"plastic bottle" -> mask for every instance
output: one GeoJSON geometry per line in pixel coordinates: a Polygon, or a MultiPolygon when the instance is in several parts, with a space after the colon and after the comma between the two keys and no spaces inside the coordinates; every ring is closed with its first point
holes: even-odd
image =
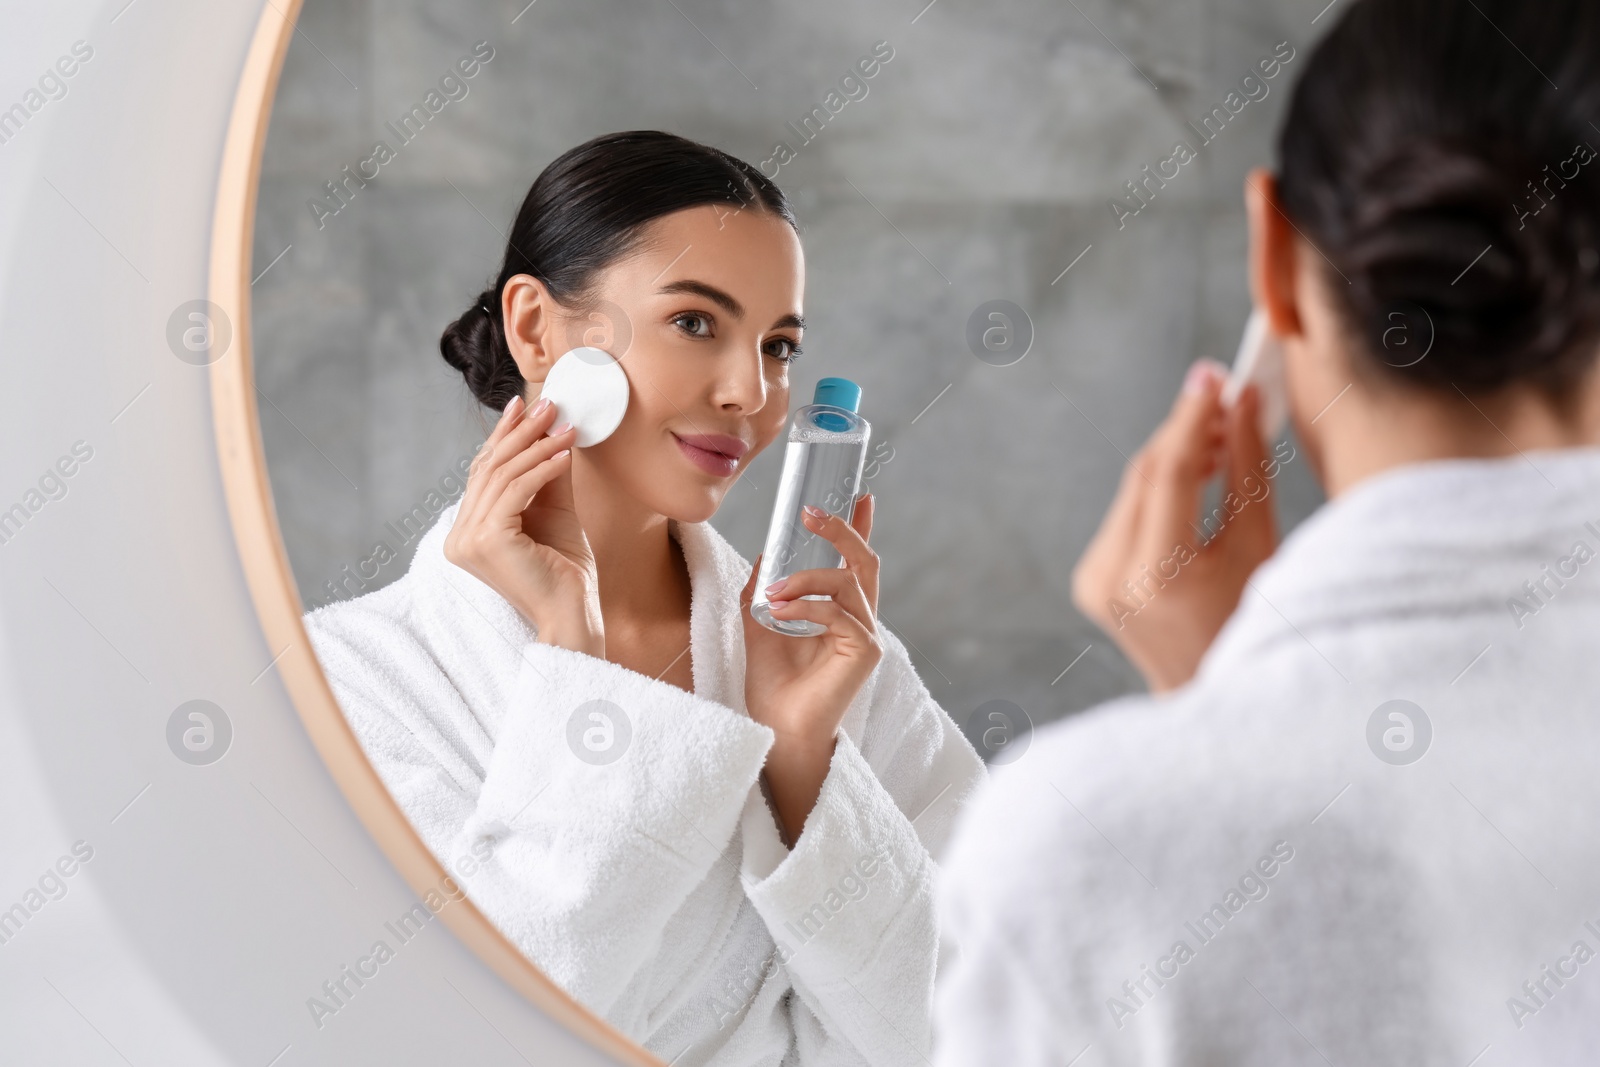
{"type": "MultiPolygon", "coordinates": [[[[858,414],[861,387],[846,378],[826,377],[817,383],[812,403],[799,409],[792,418],[780,483],[751,606],[752,617],[766,628],[792,636],[813,636],[826,631],[824,626],[805,620],[782,620],[772,617],[766,587],[801,570],[838,567],[843,559],[830,542],[806,528],[802,520],[802,508],[810,504],[850,521],[862,484],[862,476],[870,435],[870,424],[858,414]]],[[[805,599],[829,599],[814,594],[805,599]]]]}

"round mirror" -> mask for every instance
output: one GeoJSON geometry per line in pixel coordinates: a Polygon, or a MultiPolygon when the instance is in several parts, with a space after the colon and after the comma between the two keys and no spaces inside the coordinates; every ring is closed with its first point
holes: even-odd
{"type": "MultiPolygon", "coordinates": [[[[1136,673],[1069,604],[1069,573],[1131,452],[1193,355],[1230,347],[1247,310],[1243,273],[1202,269],[1242,239],[1239,180],[1266,151],[1281,95],[1251,72],[1272,41],[1208,41],[1161,13],[1136,37],[1077,9],[777,8],[472,3],[449,11],[332,1],[264,19],[236,110],[218,214],[212,297],[234,323],[245,358],[214,365],[218,428],[236,526],[259,609],[302,717],[353,806],[418,893],[435,890],[452,928],[533,1001],[626,1062],[825,1060],[835,1045],[871,1062],[921,1062],[931,1047],[929,1004],[940,961],[933,876],[952,821],[986,769],[1024,759],[1035,726],[1137,687],[1136,673]],[[756,556],[786,542],[781,521],[808,489],[807,462],[846,489],[821,525],[788,531],[825,549],[787,603],[826,632],[797,638],[752,622],[756,556]],[[603,432],[565,431],[563,407],[538,404],[546,376],[599,353],[620,393],[563,403],[608,416],[603,432]],[[1181,117],[1232,60],[1256,88],[1210,137],[1181,117]],[[795,428],[812,399],[832,404],[820,437],[795,428]],[[851,664],[833,690],[820,683],[818,648],[851,664]]],[[[1298,470],[1285,476],[1290,515],[1315,502],[1298,470]]]]}

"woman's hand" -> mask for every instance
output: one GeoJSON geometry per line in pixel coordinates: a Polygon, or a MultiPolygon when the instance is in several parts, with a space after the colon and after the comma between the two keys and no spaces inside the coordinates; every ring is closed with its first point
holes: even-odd
{"type": "Polygon", "coordinates": [[[1073,604],[1107,633],[1141,672],[1154,693],[1178,687],[1192,678],[1205,651],[1237,606],[1250,573],[1273,552],[1277,542],[1276,521],[1267,481],[1266,447],[1258,431],[1259,394],[1252,384],[1230,408],[1220,398],[1224,375],[1218,364],[1203,360],[1192,367],[1169,416],[1130,463],[1105,519],[1073,572],[1073,604]],[[1208,521],[1210,540],[1201,545],[1195,527],[1203,491],[1212,475],[1226,467],[1220,532],[1208,521]]]}
{"type": "Polygon", "coordinates": [[[810,620],[828,628],[813,638],[782,635],[760,625],[749,614],[760,564],[758,557],[741,598],[746,654],[745,696],[751,718],[772,728],[777,736],[764,769],[786,840],[793,844],[818,797],[832,757],[836,733],[848,707],[881,659],[883,649],[876,636],[875,617],[879,580],[879,558],[867,545],[873,517],[873,498],[867,494],[858,499],[851,521],[808,509],[802,519],[809,530],[833,544],[843,558],[844,567],[800,571],[768,589],[775,619],[810,620]],[[830,600],[805,600],[801,597],[821,594],[830,600]]]}
{"type": "Polygon", "coordinates": [[[571,476],[571,448],[577,435],[569,423],[551,429],[557,410],[544,399],[525,412],[521,396],[513,399],[473,461],[460,507],[442,548],[447,559],[471,573],[504,597],[536,628],[538,640],[604,658],[604,633],[599,601],[597,571],[591,548],[574,510],[571,476]]]}

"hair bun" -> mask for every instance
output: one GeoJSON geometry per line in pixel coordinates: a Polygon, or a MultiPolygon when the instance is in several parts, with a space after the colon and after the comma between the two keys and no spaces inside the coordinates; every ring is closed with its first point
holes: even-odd
{"type": "Polygon", "coordinates": [[[1385,357],[1385,337],[1398,316],[1424,311],[1429,358],[1399,366],[1412,378],[1471,391],[1491,390],[1519,378],[1558,379],[1575,359],[1587,364],[1588,354],[1572,352],[1574,341],[1597,324],[1594,295],[1582,284],[1580,259],[1589,228],[1570,212],[1540,209],[1538,200],[1517,189],[1507,174],[1538,171],[1509,161],[1492,162],[1480,152],[1436,144],[1414,144],[1365,175],[1351,205],[1350,224],[1335,262],[1350,284],[1349,303],[1356,325],[1385,357]],[[1528,197],[1533,208],[1517,208],[1528,197]]]}
{"type": "Polygon", "coordinates": [[[445,329],[440,339],[440,351],[446,362],[461,373],[474,396],[481,403],[497,411],[502,410],[511,399],[523,392],[526,384],[515,364],[506,352],[497,317],[487,310],[498,296],[497,290],[492,288],[484,291],[473,305],[445,329]]]}

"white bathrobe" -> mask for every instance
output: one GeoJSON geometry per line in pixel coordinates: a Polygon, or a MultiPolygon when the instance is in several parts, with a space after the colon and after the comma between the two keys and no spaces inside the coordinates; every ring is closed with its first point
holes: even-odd
{"type": "Polygon", "coordinates": [[[1187,686],[1163,699],[1130,696],[1040,731],[1020,761],[1000,769],[962,816],[942,868],[940,906],[958,957],[940,976],[935,1024],[938,1067],[1086,1067],[1208,1065],[1243,1067],[1591,1065],[1600,1060],[1600,535],[1600,450],[1585,449],[1410,465],[1364,480],[1308,518],[1253,576],[1240,604],[1187,686]],[[1381,704],[1410,700],[1432,725],[1429,741],[1415,711],[1381,704]]]}
{"type": "Polygon", "coordinates": [[[984,777],[982,761],[920,681],[898,639],[878,625],[886,654],[845,715],[821,794],[791,852],[785,849],[758,778],[775,734],[749,717],[744,704],[744,647],[738,598],[751,568],[709,524],[670,524],[692,578],[690,657],[695,693],[584,654],[536,642],[534,630],[504,598],[442,555],[458,502],[422,537],[409,571],[389,587],[309,613],[305,623],[340,705],[381,777],[424,840],[490,920],[555,982],[646,1048],[677,1065],[924,1064],[931,1045],[931,1006],[939,948],[933,868],[958,808],[984,777]]]}

